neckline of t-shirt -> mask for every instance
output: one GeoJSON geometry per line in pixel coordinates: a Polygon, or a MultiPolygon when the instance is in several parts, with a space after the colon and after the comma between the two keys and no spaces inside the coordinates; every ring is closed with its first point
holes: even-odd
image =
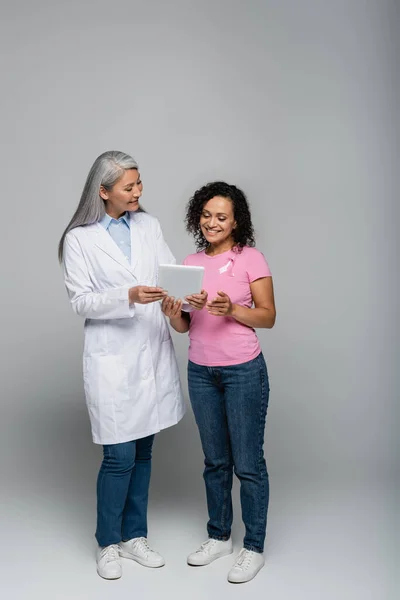
{"type": "Polygon", "coordinates": [[[203,251],[206,258],[211,260],[213,259],[217,259],[221,257],[225,256],[231,253],[237,254],[235,253],[234,246],[233,248],[213,256],[208,255],[205,250],[203,251]]]}

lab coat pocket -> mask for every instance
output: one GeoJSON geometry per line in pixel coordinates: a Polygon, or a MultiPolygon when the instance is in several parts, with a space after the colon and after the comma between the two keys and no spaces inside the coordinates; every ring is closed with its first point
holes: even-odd
{"type": "Polygon", "coordinates": [[[175,392],[177,382],[179,385],[179,374],[177,362],[171,335],[169,338],[162,342],[161,347],[162,352],[157,371],[157,376],[161,384],[163,391],[165,392],[170,384],[172,390],[175,392]]]}
{"type": "Polygon", "coordinates": [[[94,406],[117,404],[124,402],[129,398],[129,388],[128,384],[127,367],[121,355],[93,355],[91,356],[85,356],[83,360],[83,375],[86,400],[87,404],[94,406]]]}

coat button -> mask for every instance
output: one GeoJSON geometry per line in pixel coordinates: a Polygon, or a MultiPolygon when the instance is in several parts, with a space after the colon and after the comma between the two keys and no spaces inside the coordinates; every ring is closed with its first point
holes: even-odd
{"type": "Polygon", "coordinates": [[[145,343],[142,347],[142,351],[145,352],[147,350],[147,346],[145,343]]]}

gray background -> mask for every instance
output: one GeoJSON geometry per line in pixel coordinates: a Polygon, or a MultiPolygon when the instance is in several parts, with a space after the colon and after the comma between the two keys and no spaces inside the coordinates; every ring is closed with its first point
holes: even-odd
{"type": "MultiPolygon", "coordinates": [[[[199,598],[264,593],[270,598],[383,599],[394,597],[396,585],[390,575],[395,525],[393,495],[398,479],[395,448],[398,278],[395,250],[398,141],[398,70],[399,5],[394,1],[343,0],[153,1],[32,2],[16,0],[1,9],[1,141],[2,186],[1,271],[1,479],[2,587],[8,596],[107,598],[112,592],[199,598]],[[126,564],[123,580],[109,584],[96,576],[94,566],[95,482],[102,451],[92,444],[81,382],[82,322],[69,307],[56,254],[57,243],[76,206],[87,173],[96,156],[109,148],[129,152],[138,160],[144,184],[143,206],[160,219],[166,239],[179,261],[194,249],[182,225],[185,203],[195,189],[213,178],[225,179],[245,189],[251,203],[259,244],[273,270],[278,316],[275,330],[259,332],[272,380],[266,440],[271,484],[271,506],[266,569],[247,587],[228,586],[225,579],[230,563],[227,558],[205,569],[188,569],[184,557],[205,538],[205,512],[201,449],[190,409],[182,424],[161,433],[155,444],[149,539],[167,556],[168,566],[157,572],[126,564]]],[[[183,381],[186,377],[187,337],[174,335],[183,381]]],[[[242,533],[236,487],[235,549],[239,550],[242,533]]]]}

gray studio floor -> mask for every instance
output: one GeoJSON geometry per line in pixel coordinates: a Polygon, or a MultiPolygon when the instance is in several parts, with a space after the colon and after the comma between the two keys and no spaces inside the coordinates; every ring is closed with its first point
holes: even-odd
{"type": "MultiPolygon", "coordinates": [[[[312,600],[386,600],[397,597],[390,588],[388,542],[389,488],[369,482],[333,482],[315,481],[306,485],[292,481],[290,485],[275,478],[270,508],[266,566],[252,582],[237,586],[227,583],[226,576],[233,559],[228,556],[204,568],[189,568],[184,559],[204,538],[204,524],[205,514],[201,489],[195,490],[196,502],[188,495],[182,505],[156,498],[150,506],[150,542],[166,556],[167,564],[163,569],[147,569],[125,559],[123,578],[117,581],[104,581],[96,575],[92,532],[94,524],[93,494],[87,491],[80,497],[58,483],[53,490],[36,488],[35,494],[25,494],[21,483],[21,493],[3,497],[1,517],[3,540],[0,562],[3,574],[0,585],[1,597],[5,599],[107,599],[115,595],[126,598],[186,598],[197,599],[253,596],[273,600],[303,599],[312,600]]],[[[239,550],[242,531],[239,518],[234,533],[235,552],[239,550]]],[[[235,491],[235,508],[238,515],[237,485],[235,491]]]]}

